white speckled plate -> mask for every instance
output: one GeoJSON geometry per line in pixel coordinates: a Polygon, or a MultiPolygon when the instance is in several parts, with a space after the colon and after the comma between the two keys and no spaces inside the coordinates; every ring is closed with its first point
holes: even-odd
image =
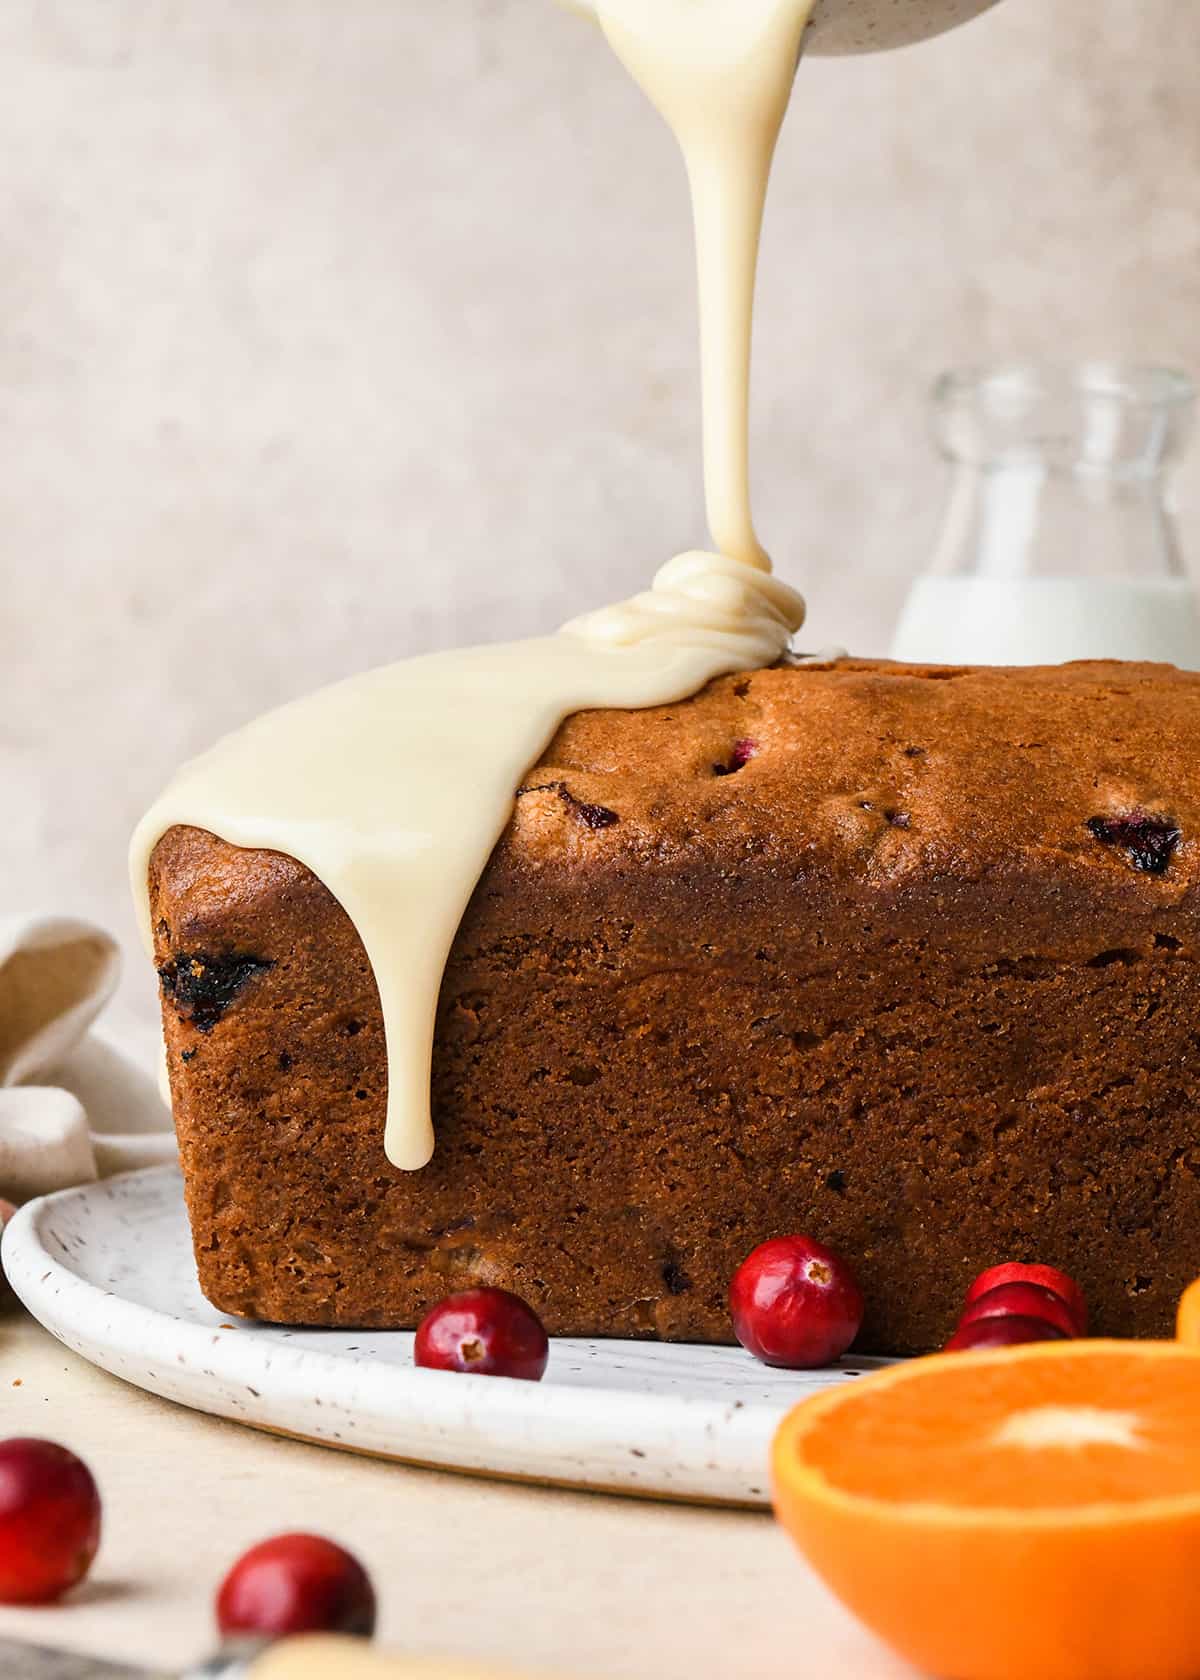
{"type": "Polygon", "coordinates": [[[159,1166],[57,1194],[26,1205],[5,1232],[2,1258],[11,1283],[31,1312],[63,1343],[95,1364],[132,1383],[184,1405],[250,1425],[388,1458],[542,1482],[721,1503],[767,1504],[767,1454],[775,1424],[798,1398],[883,1363],[859,1359],[823,1373],[769,1371],[739,1349],[619,1341],[555,1340],[542,1383],[464,1377],[414,1368],[411,1333],[308,1331],[269,1327],[223,1317],[199,1294],[178,1171],[159,1166]]]}

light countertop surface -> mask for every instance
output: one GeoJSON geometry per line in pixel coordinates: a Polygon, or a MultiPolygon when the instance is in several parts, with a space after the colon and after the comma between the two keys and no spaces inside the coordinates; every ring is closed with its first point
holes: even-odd
{"type": "Polygon", "coordinates": [[[380,1601],[380,1640],[399,1649],[475,1656],[534,1673],[630,1680],[826,1680],[905,1680],[912,1672],[885,1653],[824,1591],[768,1516],[511,1485],[395,1465],[266,1435],[155,1399],[85,1364],[19,1311],[0,1317],[0,1401],[4,1436],[35,1434],[60,1441],[85,1458],[102,1488],[106,1529],[91,1579],[60,1608],[0,1611],[0,1636],[161,1668],[194,1662],[212,1646],[212,1594],[229,1563],[253,1541],[290,1528],[322,1531],[356,1551],[373,1575],[380,1601]]]}

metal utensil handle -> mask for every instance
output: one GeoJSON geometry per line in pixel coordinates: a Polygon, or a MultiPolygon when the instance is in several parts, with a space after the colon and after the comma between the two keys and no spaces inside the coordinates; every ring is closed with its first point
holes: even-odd
{"type": "Polygon", "coordinates": [[[215,1655],[196,1668],[188,1670],[181,1680],[249,1680],[255,1660],[267,1649],[267,1641],[240,1641],[233,1644],[227,1644],[215,1655]]]}

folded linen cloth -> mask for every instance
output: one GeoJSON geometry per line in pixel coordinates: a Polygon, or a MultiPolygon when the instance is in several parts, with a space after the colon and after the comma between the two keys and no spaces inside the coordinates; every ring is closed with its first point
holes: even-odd
{"type": "Polygon", "coordinates": [[[29,914],[0,916],[0,1196],[17,1202],[117,1171],[173,1159],[175,1150],[170,1118],[152,1079],[114,1044],[88,1033],[116,986],[120,962],[117,943],[101,929],[82,921],[29,914]]]}

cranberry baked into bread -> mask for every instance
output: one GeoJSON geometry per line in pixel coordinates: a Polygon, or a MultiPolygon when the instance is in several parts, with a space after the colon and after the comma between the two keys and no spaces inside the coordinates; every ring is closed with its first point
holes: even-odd
{"type": "Polygon", "coordinates": [[[275,852],[240,850],[197,828],[171,828],[152,854],[150,885],[172,1090],[201,1286],[220,1310],[302,1325],[409,1326],[452,1288],[499,1284],[527,1298],[552,1332],[728,1341],[727,1283],[748,1250],[770,1235],[807,1230],[852,1258],[869,1303],[860,1349],[907,1353],[942,1343],[970,1278],[996,1260],[1034,1257],[1063,1266],[1086,1288],[1097,1334],[1165,1334],[1178,1293],[1200,1267],[1200,677],[1159,666],[1099,663],[1013,670],[926,668],[844,661],[722,678],[679,705],[572,716],[528,775],[459,931],[441,989],[433,1070],[434,1160],[417,1173],[393,1169],[383,1153],[386,1059],[375,984],[358,936],[337,902],[304,866],[275,852]]]}

